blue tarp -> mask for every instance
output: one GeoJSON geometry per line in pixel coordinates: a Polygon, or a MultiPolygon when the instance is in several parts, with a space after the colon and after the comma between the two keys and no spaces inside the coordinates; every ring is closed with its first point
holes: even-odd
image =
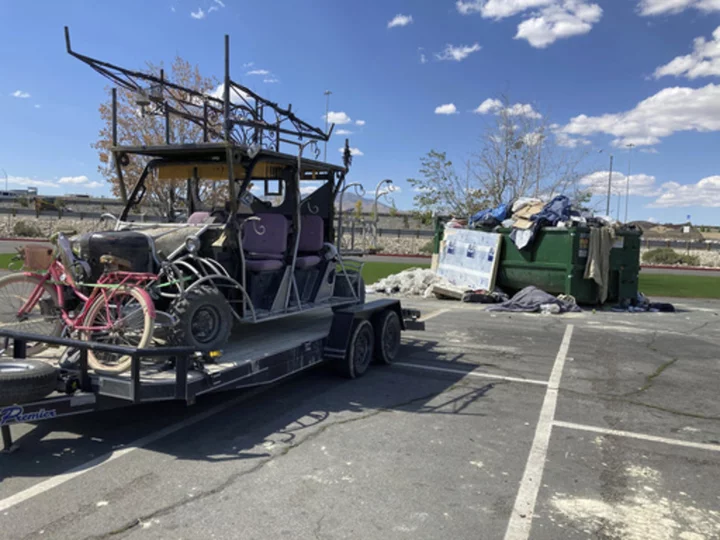
{"type": "Polygon", "coordinates": [[[502,204],[496,208],[483,210],[478,212],[470,218],[470,225],[486,220],[489,218],[493,218],[500,222],[504,221],[508,216],[510,206],[507,204],[502,204]]]}
{"type": "Polygon", "coordinates": [[[533,221],[539,226],[555,226],[560,222],[564,222],[570,220],[571,210],[571,205],[570,201],[566,196],[560,195],[551,200],[543,209],[542,211],[530,218],[533,221]]]}

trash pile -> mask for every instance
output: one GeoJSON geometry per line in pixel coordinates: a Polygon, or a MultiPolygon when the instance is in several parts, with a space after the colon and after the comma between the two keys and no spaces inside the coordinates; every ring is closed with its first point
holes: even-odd
{"type": "MultiPolygon", "coordinates": [[[[592,227],[619,227],[618,223],[607,216],[597,216],[590,210],[574,208],[567,196],[559,195],[546,203],[539,199],[523,197],[518,199],[511,204],[501,204],[497,208],[484,210],[477,213],[470,218],[469,228],[492,230],[501,227],[513,229],[510,236],[518,249],[526,249],[531,246],[537,231],[544,227],[550,227],[571,228],[578,225],[584,225],[592,227]]],[[[636,228],[633,226],[622,226],[626,228],[636,228]]],[[[450,227],[455,229],[455,224],[450,227]]]]}
{"type": "Polygon", "coordinates": [[[428,290],[432,288],[435,284],[439,284],[446,281],[430,269],[418,268],[412,268],[382,279],[376,283],[366,287],[367,292],[390,294],[398,296],[424,296],[428,290]]]}

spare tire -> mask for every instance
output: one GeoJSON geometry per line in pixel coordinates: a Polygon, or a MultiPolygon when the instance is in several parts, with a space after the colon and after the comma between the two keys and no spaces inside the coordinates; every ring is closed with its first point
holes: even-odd
{"type": "Polygon", "coordinates": [[[57,370],[52,366],[44,362],[35,360],[2,360],[0,364],[0,406],[28,403],[42,399],[55,390],[57,383],[57,370]]]}

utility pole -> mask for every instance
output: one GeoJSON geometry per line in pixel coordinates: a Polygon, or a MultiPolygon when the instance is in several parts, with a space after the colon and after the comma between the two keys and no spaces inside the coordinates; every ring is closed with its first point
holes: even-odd
{"type": "Polygon", "coordinates": [[[612,191],[612,182],[613,162],[614,156],[610,153],[610,161],[608,185],[607,197],[606,212],[606,216],[610,216],[611,193],[612,191]]]}
{"type": "MultiPolygon", "coordinates": [[[[329,90],[327,90],[323,93],[326,97],[326,104],[325,127],[325,132],[327,135],[329,124],[329,111],[330,95],[333,93],[329,90]]],[[[327,162],[327,146],[328,142],[325,140],[324,151],[324,161],[327,162]]]]}
{"type": "Polygon", "coordinates": [[[628,167],[628,174],[626,180],[626,190],[625,213],[625,217],[624,222],[627,223],[628,217],[629,192],[630,184],[631,166],[632,150],[635,145],[633,144],[628,144],[627,147],[629,148],[628,167]]]}

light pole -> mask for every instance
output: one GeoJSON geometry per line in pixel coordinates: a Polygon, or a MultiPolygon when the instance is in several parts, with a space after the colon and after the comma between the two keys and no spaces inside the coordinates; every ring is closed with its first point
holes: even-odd
{"type": "Polygon", "coordinates": [[[625,145],[629,148],[628,167],[628,174],[626,180],[626,190],[625,213],[625,217],[624,222],[627,223],[628,217],[629,192],[630,183],[631,167],[632,149],[636,145],[632,144],[625,145]]]}
{"type": "Polygon", "coordinates": [[[338,237],[337,244],[338,251],[342,251],[343,231],[343,225],[342,221],[343,213],[343,196],[345,192],[350,188],[355,187],[355,191],[357,195],[361,198],[365,196],[365,190],[361,183],[353,183],[347,185],[341,190],[339,198],[338,226],[338,237]]]}
{"type": "MultiPolygon", "coordinates": [[[[379,182],[376,187],[375,194],[373,210],[374,216],[374,220],[373,247],[376,247],[377,241],[377,225],[379,220],[377,208],[378,200],[381,195],[380,190],[383,184],[388,184],[390,190],[393,183],[392,179],[384,179],[379,182]]],[[[388,193],[387,192],[382,194],[384,195],[388,193]]]]}
{"type": "MultiPolygon", "coordinates": [[[[329,118],[329,111],[330,95],[333,93],[329,90],[327,90],[323,93],[326,97],[326,104],[325,127],[325,133],[327,134],[328,130],[329,118]]],[[[327,146],[328,142],[325,140],[324,151],[324,161],[327,162],[327,146]]]]}
{"type": "Polygon", "coordinates": [[[613,154],[610,154],[610,164],[609,171],[608,186],[607,197],[606,214],[609,218],[610,214],[611,195],[612,189],[612,183],[613,161],[614,157],[613,154]]]}

